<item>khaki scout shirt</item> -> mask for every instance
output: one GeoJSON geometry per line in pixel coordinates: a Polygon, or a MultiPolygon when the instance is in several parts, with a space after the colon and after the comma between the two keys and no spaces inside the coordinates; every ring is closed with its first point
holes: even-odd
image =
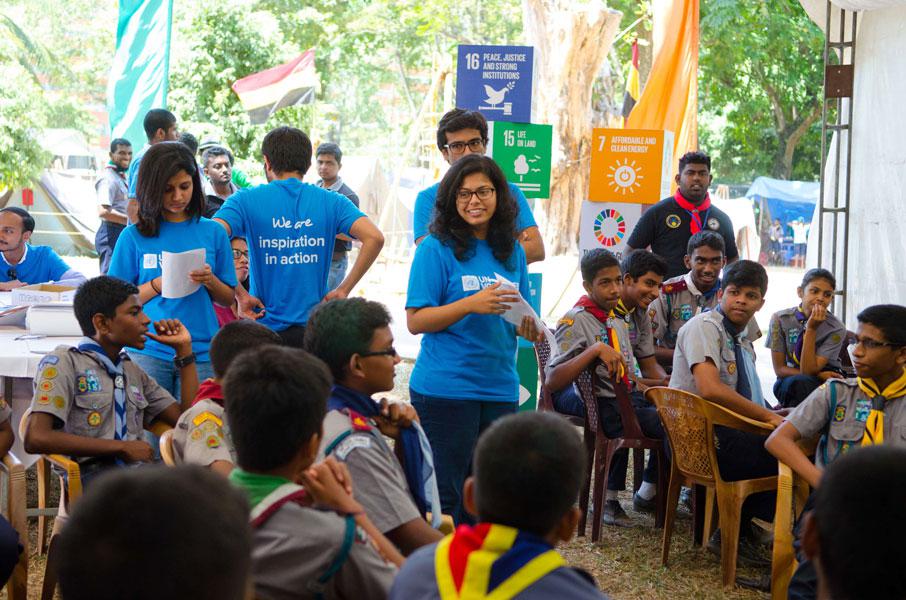
{"type": "MultiPolygon", "coordinates": [[[[670,381],[670,387],[701,395],[696,385],[692,371],[692,367],[710,358],[718,369],[721,382],[735,390],[738,377],[738,369],[744,366],[736,364],[733,339],[723,325],[723,315],[715,311],[710,311],[698,315],[688,322],[679,332],[673,359],[673,368],[670,381]]],[[[746,330],[739,340],[743,351],[755,356],[752,340],[746,330]]],[[[751,386],[759,385],[757,381],[752,381],[751,386]]]]}
{"type": "MultiPolygon", "coordinates": [[[[575,357],[592,345],[600,341],[610,345],[607,329],[597,318],[580,306],[576,306],[569,310],[558,323],[555,333],[557,348],[552,350],[552,357],[546,368],[546,376],[555,367],[575,357]]],[[[608,319],[616,333],[626,369],[632,368],[633,363],[632,346],[625,321],[621,318],[608,319]]],[[[603,398],[616,398],[607,368],[599,360],[596,364],[597,384],[595,391],[596,396],[603,398]]]]}
{"type": "Polygon", "coordinates": [[[401,465],[381,434],[373,420],[367,419],[370,431],[354,429],[348,414],[333,409],[327,413],[323,422],[323,433],[318,460],[325,458],[325,451],[330,448],[330,455],[339,461],[346,463],[354,481],[356,499],[360,502],[371,520],[382,533],[386,533],[404,524],[421,517],[411,495],[401,465]],[[334,443],[345,434],[339,442],[334,443]]]}
{"type": "MultiPolygon", "coordinates": [[[[316,598],[316,590],[311,587],[326,571],[340,551],[346,532],[346,519],[331,511],[320,510],[289,502],[280,507],[267,521],[253,530],[252,573],[256,597],[266,600],[291,600],[316,598]]],[[[337,572],[327,583],[323,593],[324,598],[342,598],[368,600],[381,600],[386,598],[397,572],[396,567],[384,561],[367,536],[357,527],[357,534],[346,560],[337,572]]]]}
{"type": "Polygon", "coordinates": [[[213,399],[201,399],[181,415],[173,432],[173,450],[178,462],[198,465],[206,467],[217,461],[236,463],[235,452],[224,417],[224,408],[213,399]]]}
{"type": "MultiPolygon", "coordinates": [[[[859,447],[865,431],[865,425],[871,410],[871,399],[860,389],[856,378],[848,379],[830,379],[811,394],[786,417],[805,439],[813,438],[820,433],[826,433],[816,451],[815,464],[819,467],[825,467],[854,446],[859,447]]],[[[884,412],[884,445],[906,448],[906,396],[886,401],[884,412]]]]}
{"type": "Polygon", "coordinates": [[[712,309],[717,305],[718,299],[716,292],[708,298],[693,284],[691,273],[669,279],[662,284],[660,296],[648,307],[655,340],[660,347],[675,348],[678,332],[682,326],[694,317],[706,310],[712,309]]]}
{"type": "MultiPolygon", "coordinates": [[[[804,333],[805,323],[800,324],[795,314],[799,308],[794,307],[774,313],[770,321],[766,345],[773,352],[779,352],[784,355],[786,366],[799,369],[799,365],[795,364],[792,358],[798,339],[804,333]]],[[[820,324],[816,332],[816,355],[827,359],[826,369],[840,369],[840,364],[839,358],[842,346],[846,336],[846,329],[843,323],[829,312],[825,321],[820,324]]]]}
{"type": "MultiPolygon", "coordinates": [[[[115,416],[114,381],[99,358],[91,351],[84,351],[68,346],[60,346],[43,358],[39,364],[35,380],[35,388],[30,410],[35,413],[48,413],[55,417],[54,427],[75,435],[92,438],[115,439],[115,416]]],[[[127,441],[143,439],[143,430],[153,422],[162,411],[176,402],[173,397],[127,356],[121,355],[125,380],[127,441]]],[[[75,461],[81,463],[92,460],[92,457],[74,457],[75,461]]]]}

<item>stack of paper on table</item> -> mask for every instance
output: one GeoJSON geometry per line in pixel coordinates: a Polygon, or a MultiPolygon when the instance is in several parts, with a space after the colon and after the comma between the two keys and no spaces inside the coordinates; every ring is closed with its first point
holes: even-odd
{"type": "Polygon", "coordinates": [[[30,334],[50,336],[78,336],[82,335],[80,326],[74,315],[72,303],[59,302],[33,305],[28,308],[26,319],[26,326],[30,334]]]}

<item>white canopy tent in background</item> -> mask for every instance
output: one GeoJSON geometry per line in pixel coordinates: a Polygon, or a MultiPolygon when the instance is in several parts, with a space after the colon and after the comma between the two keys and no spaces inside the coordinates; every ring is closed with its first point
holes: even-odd
{"type": "MultiPolygon", "coordinates": [[[[842,232],[835,249],[830,235],[833,217],[826,215],[823,222],[822,265],[829,266],[834,252],[837,257],[837,269],[842,271],[843,259],[848,263],[848,298],[845,322],[853,329],[856,315],[863,307],[880,303],[906,304],[906,181],[906,121],[903,117],[903,99],[906,95],[906,6],[906,0],[831,0],[836,7],[859,12],[854,65],[851,173],[848,248],[843,247],[842,232]]],[[[809,16],[824,30],[826,22],[826,0],[799,0],[809,16]]],[[[831,197],[836,176],[833,161],[829,159],[825,167],[825,206],[831,197]]],[[[808,253],[809,267],[818,264],[818,231],[813,225],[810,235],[808,253]]],[[[831,26],[836,40],[839,35],[839,23],[835,20],[831,26]]],[[[841,199],[846,173],[842,171],[839,178],[841,199]]],[[[828,156],[834,157],[836,139],[830,145],[828,156]]],[[[813,223],[818,223],[817,206],[813,223]]],[[[849,23],[844,29],[851,31],[849,23]]]]}

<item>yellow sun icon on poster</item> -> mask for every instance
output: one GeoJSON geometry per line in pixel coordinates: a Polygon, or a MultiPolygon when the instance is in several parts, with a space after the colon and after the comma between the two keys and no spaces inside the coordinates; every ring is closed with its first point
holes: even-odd
{"type": "Polygon", "coordinates": [[[627,158],[622,164],[618,158],[615,166],[608,167],[611,172],[606,175],[609,180],[608,185],[612,187],[614,191],[626,195],[627,193],[632,194],[642,187],[640,181],[644,179],[644,176],[640,174],[641,170],[641,166],[636,166],[636,161],[631,161],[627,158]]]}

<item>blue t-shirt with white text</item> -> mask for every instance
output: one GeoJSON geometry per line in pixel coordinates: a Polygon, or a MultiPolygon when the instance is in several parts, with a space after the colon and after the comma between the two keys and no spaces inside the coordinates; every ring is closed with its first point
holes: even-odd
{"type": "MultiPolygon", "coordinates": [[[[436,202],[436,198],[440,183],[438,182],[419,192],[416,198],[413,215],[413,231],[415,241],[429,233],[429,228],[433,215],[436,202]]],[[[538,226],[523,192],[515,185],[509,182],[510,191],[517,205],[516,226],[517,232],[521,232],[530,227],[538,226]]]]}
{"type": "Polygon", "coordinates": [[[0,282],[5,282],[16,279],[27,284],[37,284],[58,281],[70,268],[55,252],[50,246],[34,246],[28,245],[24,259],[16,265],[10,265],[4,261],[0,263],[0,282]],[[14,270],[16,277],[10,277],[14,270]]]}
{"type": "MultiPolygon", "coordinates": [[[[121,233],[114,250],[108,275],[139,285],[161,276],[161,257],[163,251],[177,253],[201,248],[205,248],[205,262],[211,266],[213,274],[226,285],[233,287],[237,284],[230,243],[225,231],[221,225],[209,219],[202,218],[197,221],[193,219],[180,222],[161,221],[158,235],[154,237],[144,237],[133,224],[127,227],[121,233]]],[[[210,343],[218,327],[212,299],[207,289],[203,285],[193,293],[181,298],[164,298],[158,294],[143,304],[144,311],[152,321],[170,318],[179,319],[188,329],[192,337],[192,347],[199,361],[207,363],[210,343]]],[[[130,349],[130,351],[166,360],[174,358],[174,350],[149,338],[143,350],[130,349]]]]}
{"type": "MultiPolygon", "coordinates": [[[[443,331],[423,334],[420,351],[410,378],[410,387],[418,393],[429,396],[473,400],[508,402],[518,402],[519,384],[516,368],[516,328],[497,314],[469,314],[443,331]]],[[[452,248],[430,234],[416,249],[409,277],[406,308],[418,308],[444,306],[471,295],[495,283],[496,272],[515,284],[524,298],[529,298],[529,283],[525,254],[520,244],[514,242],[514,250],[507,266],[496,259],[486,240],[476,240],[474,254],[462,261],[456,259],[452,248]]]]}
{"type": "Polygon", "coordinates": [[[327,283],[336,235],[340,233],[348,235],[354,222],[365,215],[345,196],[301,181],[294,177],[240,190],[229,198],[214,216],[230,225],[232,237],[245,237],[249,249],[250,271],[250,293],[265,305],[265,313],[259,322],[279,332],[292,325],[304,325],[312,308],[318,304],[327,292],[327,283]]]}

